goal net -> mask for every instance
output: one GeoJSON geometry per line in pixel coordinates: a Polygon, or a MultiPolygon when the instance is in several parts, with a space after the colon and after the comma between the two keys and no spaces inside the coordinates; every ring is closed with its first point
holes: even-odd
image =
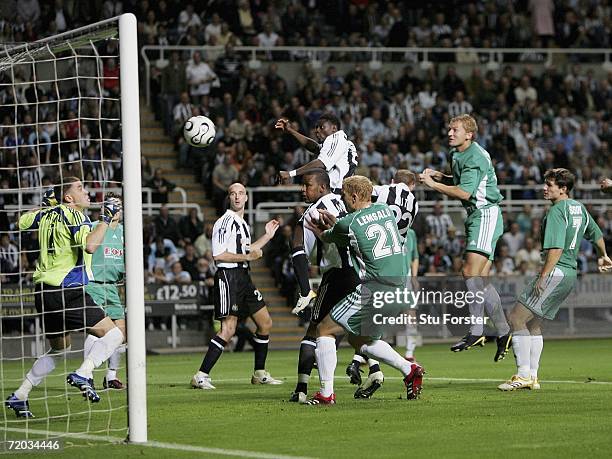
{"type": "Polygon", "coordinates": [[[138,75],[138,65],[135,16],[128,14],[33,43],[14,45],[0,45],[0,238],[0,387],[5,406],[2,423],[3,441],[19,439],[41,440],[57,438],[114,440],[128,438],[135,442],[146,442],[146,394],[143,283],[138,75]],[[94,383],[101,402],[91,403],[66,383],[66,377],[83,362],[85,328],[71,333],[71,349],[66,352],[52,354],[55,369],[28,393],[30,416],[20,416],[15,404],[6,402],[20,386],[37,358],[49,353],[51,344],[45,339],[45,323],[35,309],[33,276],[39,253],[38,229],[19,231],[18,216],[43,205],[44,192],[63,183],[70,177],[78,177],[89,192],[92,205],[86,212],[92,221],[96,220],[104,197],[111,191],[123,197],[123,218],[126,274],[120,289],[127,312],[129,348],[117,370],[117,376],[128,389],[119,390],[102,388],[107,369],[106,361],[94,373],[94,383]]]}

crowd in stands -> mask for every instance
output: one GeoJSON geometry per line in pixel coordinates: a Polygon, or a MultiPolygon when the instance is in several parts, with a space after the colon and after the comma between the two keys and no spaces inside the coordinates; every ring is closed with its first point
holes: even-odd
{"type": "MultiPolygon", "coordinates": [[[[389,183],[396,169],[449,168],[445,129],[451,116],[472,112],[480,123],[477,141],[491,153],[500,185],[513,184],[529,186],[513,197],[537,198],[531,186],[541,183],[545,169],[566,166],[577,174],[578,184],[594,184],[610,172],[612,73],[601,74],[586,66],[588,55],[568,54],[569,64],[540,66],[546,57],[530,50],[538,47],[609,48],[611,7],[607,1],[547,0],[441,2],[437,7],[416,2],[348,1],[278,1],[240,0],[232,2],[118,1],[21,0],[1,2],[0,41],[30,41],[125,12],[134,12],[138,18],[140,45],[222,45],[223,51],[170,52],[153,66],[151,85],[155,112],[175,142],[178,167],[191,166],[220,215],[224,210],[227,185],[239,179],[248,186],[277,185],[278,170],[292,170],[313,158],[294,139],[273,128],[278,117],[288,117],[299,131],[313,137],[313,127],[320,114],[331,111],[342,120],[342,128],[359,149],[360,173],[381,184],[389,183]],[[264,65],[256,70],[246,65],[250,57],[234,50],[241,45],[442,47],[460,51],[430,56],[435,65],[425,70],[418,65],[418,55],[408,53],[390,57],[405,64],[399,78],[389,71],[371,71],[366,67],[371,55],[319,52],[322,70],[313,69],[308,52],[259,53],[264,65]],[[180,133],[185,120],[199,113],[214,119],[217,131],[216,143],[203,152],[187,146],[180,133]],[[499,71],[486,66],[491,54],[474,52],[470,47],[526,47],[515,59],[535,66],[502,65],[499,71]],[[275,61],[301,62],[302,68],[295,82],[285,81],[275,61]],[[461,78],[455,65],[474,64],[470,76],[461,78]],[[352,62],[350,71],[341,73],[332,62],[352,62]]],[[[50,147],[40,157],[27,148],[36,136],[27,128],[1,130],[2,152],[0,156],[0,189],[43,185],[54,181],[45,165],[58,162],[57,139],[74,143],[63,162],[83,159],[83,176],[95,195],[96,183],[122,181],[117,144],[103,145],[108,155],[101,159],[97,142],[81,145],[101,130],[87,122],[76,122],[72,101],[60,105],[62,124],[43,123],[56,118],[55,104],[38,104],[38,117],[25,105],[19,121],[43,120],[38,135],[49,140],[50,147]],[[19,164],[20,176],[11,172],[19,164]]],[[[147,281],[180,283],[198,280],[210,287],[215,270],[209,247],[213,221],[201,222],[193,212],[177,221],[163,206],[157,217],[144,225],[147,281]]],[[[419,241],[420,275],[459,273],[464,239],[440,205],[429,215],[420,215],[415,224],[419,241]]],[[[496,274],[534,273],[539,262],[541,209],[526,208],[516,215],[504,214],[506,228],[495,263],[496,274]]],[[[290,298],[293,289],[292,268],[287,256],[292,227],[303,208],[297,208],[294,216],[283,224],[265,257],[279,285],[290,298]]],[[[154,189],[153,202],[165,204],[174,185],[143,159],[143,183],[154,189]]],[[[589,206],[609,241],[612,234],[612,212],[589,206]]],[[[116,91],[117,64],[110,58],[105,63],[105,92],[116,91]]],[[[10,241],[1,238],[0,251],[4,270],[16,264],[10,241]]],[[[580,260],[580,271],[592,270],[593,252],[586,244],[580,260]]],[[[14,125],[13,107],[0,113],[3,127],[14,125]]],[[[0,102],[12,104],[13,93],[0,85],[0,102]]],[[[118,138],[111,125],[103,125],[104,138],[118,138]]],[[[15,196],[0,194],[0,204],[16,204],[15,196]]],[[[34,95],[26,89],[18,97],[34,103],[34,95]]],[[[105,113],[117,112],[117,107],[109,102],[105,113]]],[[[32,194],[27,203],[36,205],[37,195],[32,194]]],[[[272,200],[287,198],[273,192],[272,200]]],[[[579,197],[595,197],[597,191],[579,197]]],[[[50,101],[58,96],[43,94],[50,101]]]]}

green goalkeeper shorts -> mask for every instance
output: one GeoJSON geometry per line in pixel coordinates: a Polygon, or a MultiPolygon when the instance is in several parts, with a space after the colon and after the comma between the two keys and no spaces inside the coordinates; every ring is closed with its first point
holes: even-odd
{"type": "Polygon", "coordinates": [[[481,253],[487,256],[489,260],[493,260],[496,244],[503,233],[503,221],[500,207],[496,205],[488,207],[474,210],[467,218],[465,222],[466,252],[474,252],[481,253]]]}
{"type": "Polygon", "coordinates": [[[561,305],[566,299],[572,291],[577,279],[576,270],[569,268],[556,266],[548,278],[542,293],[538,295],[534,288],[540,276],[535,277],[526,287],[518,297],[518,301],[538,317],[553,320],[556,316],[561,305]]]}
{"type": "Polygon", "coordinates": [[[103,308],[107,316],[113,320],[125,319],[125,309],[121,301],[118,290],[117,285],[113,284],[95,283],[90,281],[86,288],[87,293],[90,295],[96,304],[103,308]]]}

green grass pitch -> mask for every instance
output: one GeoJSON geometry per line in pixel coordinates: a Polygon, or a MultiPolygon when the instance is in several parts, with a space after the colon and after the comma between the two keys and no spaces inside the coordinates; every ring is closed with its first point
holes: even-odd
{"type": "MultiPolygon", "coordinates": [[[[388,366],[383,366],[387,379],[373,400],[354,400],[354,388],[348,382],[343,372],[351,356],[348,349],[340,350],[336,375],[337,405],[329,407],[296,405],[286,401],[295,384],[297,351],[271,351],[268,358],[268,368],[273,376],[286,380],[282,386],[251,386],[250,381],[253,353],[224,354],[212,373],[216,391],[191,390],[188,383],[201,362],[201,354],[148,357],[148,420],[150,440],[181,445],[171,449],[105,443],[68,438],[63,453],[44,452],[35,455],[91,458],[128,457],[228,457],[223,451],[211,452],[202,447],[253,452],[252,457],[294,456],[331,458],[482,457],[609,457],[612,449],[612,340],[577,340],[573,341],[545,341],[540,372],[542,390],[501,393],[495,386],[513,374],[515,368],[512,356],[497,364],[493,363],[494,345],[453,355],[445,344],[417,348],[417,357],[427,370],[422,397],[417,401],[406,401],[400,374],[388,366]],[[185,445],[200,447],[194,451],[180,450],[185,445]]],[[[88,413],[88,404],[70,387],[68,406],[73,414],[70,419],[36,420],[27,423],[30,429],[61,431],[91,431],[125,427],[126,415],[123,407],[114,411],[88,413]]],[[[50,412],[57,416],[66,412],[66,397],[61,377],[53,376],[47,383],[48,394],[55,396],[48,403],[50,412]]],[[[117,408],[125,403],[126,392],[102,392],[103,400],[95,409],[117,408]]],[[[3,364],[4,398],[11,393],[7,381],[21,377],[21,364],[3,364]]],[[[5,410],[4,426],[13,429],[26,428],[26,423],[15,419],[13,413],[5,410]]],[[[45,414],[44,401],[36,400],[30,405],[35,414],[45,414]]],[[[8,439],[24,438],[24,434],[10,431],[2,434],[8,439]]],[[[317,389],[318,377],[315,369],[311,380],[310,393],[317,389]]],[[[115,438],[125,434],[121,430],[110,432],[115,438]]],[[[100,386],[103,374],[99,371],[95,376],[100,386]]],[[[35,389],[31,396],[40,395],[41,390],[35,389]]],[[[29,453],[18,457],[36,457],[29,453]]]]}

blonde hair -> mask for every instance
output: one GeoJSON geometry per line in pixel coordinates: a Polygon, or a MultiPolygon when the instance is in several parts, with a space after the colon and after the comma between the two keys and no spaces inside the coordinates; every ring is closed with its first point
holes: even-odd
{"type": "Polygon", "coordinates": [[[476,134],[478,130],[478,127],[475,119],[471,116],[467,114],[464,114],[453,117],[448,124],[451,125],[454,123],[461,123],[463,126],[466,132],[476,134]]]}
{"type": "Polygon", "coordinates": [[[363,176],[356,175],[348,178],[344,179],[342,186],[343,191],[347,194],[350,195],[356,194],[359,200],[363,202],[370,202],[373,190],[373,186],[371,182],[368,178],[363,176]]]}
{"type": "Polygon", "coordinates": [[[416,174],[415,174],[409,170],[405,169],[398,169],[393,179],[395,183],[403,183],[409,186],[415,184],[416,180],[416,174]]]}

